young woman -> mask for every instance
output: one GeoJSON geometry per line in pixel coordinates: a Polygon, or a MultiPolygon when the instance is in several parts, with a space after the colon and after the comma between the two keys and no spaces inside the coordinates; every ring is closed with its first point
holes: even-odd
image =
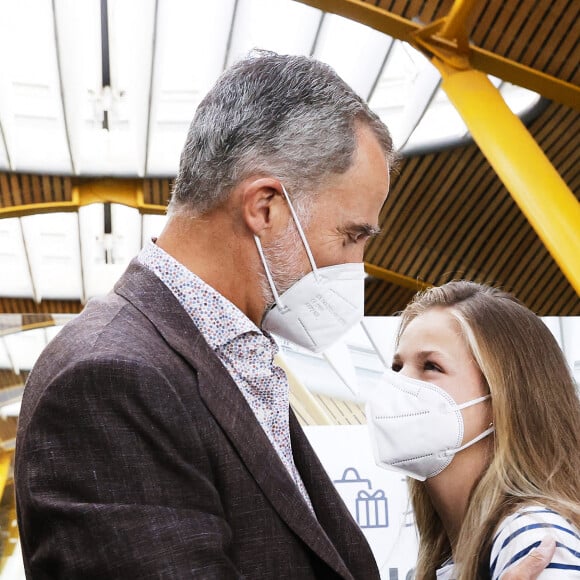
{"type": "Polygon", "coordinates": [[[386,467],[398,469],[411,476],[410,490],[420,542],[416,579],[495,579],[518,562],[548,534],[556,539],[556,553],[540,578],[569,579],[580,577],[580,404],[576,388],[560,348],[543,322],[506,292],[469,282],[452,282],[419,294],[403,313],[391,373],[387,372],[389,392],[379,389],[370,398],[367,411],[377,462],[386,467]]]}

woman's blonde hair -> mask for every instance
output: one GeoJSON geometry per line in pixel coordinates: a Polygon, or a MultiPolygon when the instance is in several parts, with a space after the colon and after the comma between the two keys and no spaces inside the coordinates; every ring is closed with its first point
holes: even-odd
{"type": "MultiPolygon", "coordinates": [[[[455,547],[457,579],[462,580],[489,578],[489,556],[494,532],[502,519],[524,504],[541,504],[553,509],[580,527],[580,403],[573,379],[562,352],[550,331],[540,319],[511,295],[494,288],[470,282],[456,281],[419,293],[403,312],[398,339],[411,321],[432,307],[446,307],[455,318],[491,392],[493,420],[495,427],[494,448],[489,466],[472,491],[467,512],[455,547]]],[[[421,482],[410,480],[410,492],[420,539],[416,578],[420,580],[435,579],[437,570],[451,555],[451,547],[442,524],[421,482]]]]}

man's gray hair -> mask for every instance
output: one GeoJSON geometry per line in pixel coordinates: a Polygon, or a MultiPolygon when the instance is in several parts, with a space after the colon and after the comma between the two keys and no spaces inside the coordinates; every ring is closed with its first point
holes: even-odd
{"type": "Polygon", "coordinates": [[[273,176],[280,180],[286,187],[299,209],[308,206],[313,193],[329,175],[344,173],[351,165],[356,147],[356,124],[363,124],[372,129],[385,153],[387,161],[394,161],[393,145],[388,129],[374,112],[328,65],[308,57],[281,55],[264,51],[255,51],[225,71],[199,105],[189,129],[172,195],[169,211],[200,216],[222,203],[237,184],[251,175],[273,176]]]}

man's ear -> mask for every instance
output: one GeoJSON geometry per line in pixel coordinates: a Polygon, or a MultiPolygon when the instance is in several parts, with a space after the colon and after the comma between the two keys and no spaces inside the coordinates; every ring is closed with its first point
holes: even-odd
{"type": "Polygon", "coordinates": [[[281,183],[276,179],[264,177],[245,179],[238,187],[238,193],[241,203],[241,216],[244,223],[251,233],[260,237],[276,236],[286,225],[289,215],[288,208],[283,195],[281,183]]]}

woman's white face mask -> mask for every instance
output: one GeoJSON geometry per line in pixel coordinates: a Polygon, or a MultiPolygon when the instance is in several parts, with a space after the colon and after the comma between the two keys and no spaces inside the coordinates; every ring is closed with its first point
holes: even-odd
{"type": "Polygon", "coordinates": [[[283,293],[279,295],[259,239],[256,235],[255,240],[275,302],[274,306],[264,315],[261,328],[317,353],[324,351],[341,338],[349,329],[362,320],[364,313],[364,263],[347,263],[321,268],[317,268],[302,228],[284,186],[281,186],[313,270],[299,280],[283,293]]]}
{"type": "Polygon", "coordinates": [[[367,398],[366,413],[375,459],[379,466],[397,471],[421,481],[441,473],[451,462],[455,454],[489,435],[494,431],[494,426],[490,427],[463,445],[464,425],[461,410],[489,399],[491,395],[482,396],[458,405],[449,394],[435,384],[414,379],[387,369],[381,381],[367,398]]]}

